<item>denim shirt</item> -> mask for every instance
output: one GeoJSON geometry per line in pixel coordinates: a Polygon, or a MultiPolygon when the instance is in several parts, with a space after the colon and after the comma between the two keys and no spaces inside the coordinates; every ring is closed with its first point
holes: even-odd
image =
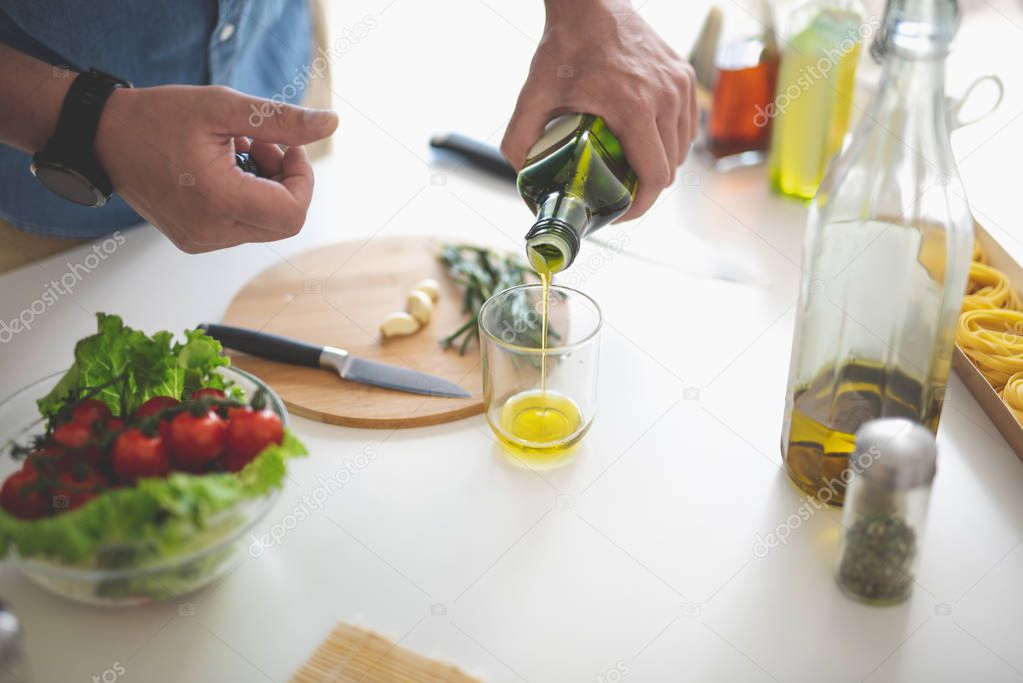
{"type": "MultiPolygon", "coordinates": [[[[301,93],[288,86],[309,62],[312,39],[308,0],[104,0],[95,3],[78,0],[4,0],[0,8],[0,42],[50,64],[82,71],[95,67],[143,87],[171,84],[223,84],[253,95],[278,99],[300,99],[301,93]]],[[[116,193],[102,209],[74,205],[47,190],[30,174],[31,155],[0,144],[0,217],[24,230],[53,236],[91,238],[144,221],[116,193]]]]}

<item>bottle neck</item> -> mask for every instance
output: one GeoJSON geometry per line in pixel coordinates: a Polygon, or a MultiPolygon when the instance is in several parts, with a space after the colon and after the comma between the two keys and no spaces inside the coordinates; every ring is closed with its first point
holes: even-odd
{"type": "Polygon", "coordinates": [[[941,57],[923,59],[903,57],[896,54],[889,54],[886,59],[882,72],[880,89],[881,99],[903,100],[910,108],[929,109],[939,104],[945,107],[945,58],[941,57]]]}
{"type": "Polygon", "coordinates": [[[876,108],[867,114],[882,125],[893,136],[908,146],[927,161],[937,162],[945,160],[933,157],[937,154],[944,154],[946,149],[950,154],[949,141],[948,103],[945,96],[945,57],[911,58],[895,53],[888,53],[880,82],[880,89],[876,108]],[[932,141],[939,142],[936,149],[932,141]]]}
{"type": "Polygon", "coordinates": [[[537,219],[526,235],[527,254],[535,267],[537,258],[544,258],[546,262],[551,265],[550,272],[556,272],[568,267],[574,260],[580,248],[581,239],[586,235],[590,221],[590,212],[583,201],[571,195],[559,192],[555,192],[546,196],[541,202],[537,211],[537,219]]]}
{"type": "Polygon", "coordinates": [[[897,142],[905,147],[905,152],[914,163],[925,162],[940,174],[953,165],[949,139],[948,104],[945,97],[945,60],[957,26],[959,13],[957,0],[888,0],[883,21],[871,50],[873,56],[884,64],[878,93],[865,115],[865,130],[874,129],[874,134],[882,136],[887,142],[874,141],[877,154],[892,154],[890,145],[897,142]]]}
{"type": "Polygon", "coordinates": [[[584,236],[591,215],[584,201],[574,196],[560,192],[553,192],[543,199],[537,211],[537,223],[548,220],[556,220],[566,224],[574,230],[579,237],[584,236]]]}
{"type": "Polygon", "coordinates": [[[888,0],[882,24],[870,53],[878,60],[893,54],[914,58],[924,58],[945,57],[958,26],[959,16],[958,0],[888,0]]]}

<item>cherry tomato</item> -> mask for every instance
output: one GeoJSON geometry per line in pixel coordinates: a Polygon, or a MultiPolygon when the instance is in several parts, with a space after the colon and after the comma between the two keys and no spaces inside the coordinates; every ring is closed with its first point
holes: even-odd
{"type": "Polygon", "coordinates": [[[71,421],[91,427],[97,423],[103,424],[113,416],[108,406],[101,400],[89,398],[82,401],[75,405],[71,414],[71,421]]]}
{"type": "Polygon", "coordinates": [[[227,398],[225,392],[219,389],[210,387],[206,387],[198,390],[194,393],[193,400],[199,400],[204,397],[209,397],[221,399],[227,398]]]}
{"type": "Polygon", "coordinates": [[[139,418],[149,416],[155,414],[164,409],[179,405],[181,403],[177,399],[167,396],[157,396],[149,399],[143,403],[134,413],[135,417],[139,418]]]}
{"type": "Polygon", "coordinates": [[[253,409],[249,406],[232,406],[228,407],[226,413],[228,420],[232,419],[237,416],[240,415],[253,412],[253,409]]]}
{"type": "Polygon", "coordinates": [[[169,444],[173,455],[174,464],[181,469],[192,472],[202,471],[223,452],[228,426],[215,411],[211,410],[200,416],[195,416],[186,411],[178,414],[171,423],[169,444]]]}
{"type": "MultiPolygon", "coordinates": [[[[134,415],[136,419],[154,415],[165,409],[180,405],[180,401],[174,398],[167,396],[157,396],[151,398],[146,401],[135,411],[134,415]]],[[[169,420],[161,420],[158,428],[165,441],[169,441],[169,420]]]]}
{"type": "Polygon", "coordinates": [[[123,432],[115,441],[112,452],[112,460],[114,471],[122,481],[133,482],[139,478],[164,476],[170,472],[170,460],[162,438],[160,435],[147,436],[140,429],[132,428],[123,432]]]}
{"type": "Polygon", "coordinates": [[[47,492],[34,487],[39,479],[35,474],[24,470],[20,470],[11,474],[4,482],[0,490],[0,505],[11,515],[18,518],[27,520],[41,518],[51,513],[51,501],[47,492]]]}
{"type": "Polygon", "coordinates": [[[23,462],[20,471],[36,476],[40,473],[41,463],[30,455],[23,462]]]}
{"type": "Polygon", "coordinates": [[[227,435],[226,454],[222,460],[224,467],[230,471],[239,471],[271,444],[281,444],[283,437],[283,426],[279,417],[272,411],[267,409],[255,411],[250,408],[236,408],[229,411],[229,418],[227,435]]]}
{"type": "Polygon", "coordinates": [[[70,449],[75,449],[84,447],[93,441],[93,435],[89,425],[76,422],[70,422],[59,426],[54,431],[51,438],[54,443],[60,446],[70,449]]]}
{"type": "Polygon", "coordinates": [[[94,467],[98,467],[102,460],[102,452],[96,444],[96,441],[90,426],[76,422],[70,422],[59,426],[54,431],[51,437],[53,442],[67,450],[68,460],[72,462],[79,460],[84,460],[94,467]]]}
{"type": "Polygon", "coordinates": [[[59,512],[63,509],[74,509],[83,505],[104,491],[109,485],[105,478],[91,470],[87,470],[83,473],[70,470],[60,475],[53,490],[53,505],[55,512],[59,512]]]}
{"type": "Polygon", "coordinates": [[[125,421],[119,418],[111,418],[106,422],[105,427],[109,432],[117,432],[122,431],[125,425],[125,421]]]}
{"type": "Polygon", "coordinates": [[[28,454],[22,465],[22,470],[37,476],[41,475],[50,478],[54,477],[68,468],[70,463],[65,450],[59,447],[45,446],[28,454]]]}

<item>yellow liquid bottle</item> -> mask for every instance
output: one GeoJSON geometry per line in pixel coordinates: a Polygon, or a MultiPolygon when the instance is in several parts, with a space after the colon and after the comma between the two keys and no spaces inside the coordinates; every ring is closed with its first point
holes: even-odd
{"type": "Polygon", "coordinates": [[[767,113],[773,116],[769,176],[772,188],[782,194],[805,200],[813,199],[828,163],[841,149],[849,125],[856,70],[860,55],[862,12],[852,7],[826,6],[822,8],[815,7],[809,24],[788,41],[781,59],[775,98],[767,113]]]}

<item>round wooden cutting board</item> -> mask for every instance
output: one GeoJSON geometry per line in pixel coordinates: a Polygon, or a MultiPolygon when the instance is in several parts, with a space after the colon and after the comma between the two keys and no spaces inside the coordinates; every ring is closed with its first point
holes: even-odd
{"type": "Polygon", "coordinates": [[[341,379],[335,371],[293,366],[233,352],[231,362],[263,379],[277,391],[294,414],[334,424],[373,428],[405,428],[451,421],[482,412],[481,364],[478,343],[472,342],[464,357],[455,348],[443,350],[439,342],[468,320],[461,312],[462,292],[450,279],[437,257],[440,246],[447,241],[440,238],[400,237],[328,245],[290,258],[260,273],[240,290],[229,305],[223,324],[257,329],[319,345],[327,345],[345,349],[355,356],[399,366],[439,376],[459,385],[472,394],[468,399],[430,397],[368,386],[341,379]],[[431,321],[414,335],[381,341],[379,325],[388,313],[404,310],[408,292],[418,281],[431,276],[441,284],[441,293],[431,321]]]}

